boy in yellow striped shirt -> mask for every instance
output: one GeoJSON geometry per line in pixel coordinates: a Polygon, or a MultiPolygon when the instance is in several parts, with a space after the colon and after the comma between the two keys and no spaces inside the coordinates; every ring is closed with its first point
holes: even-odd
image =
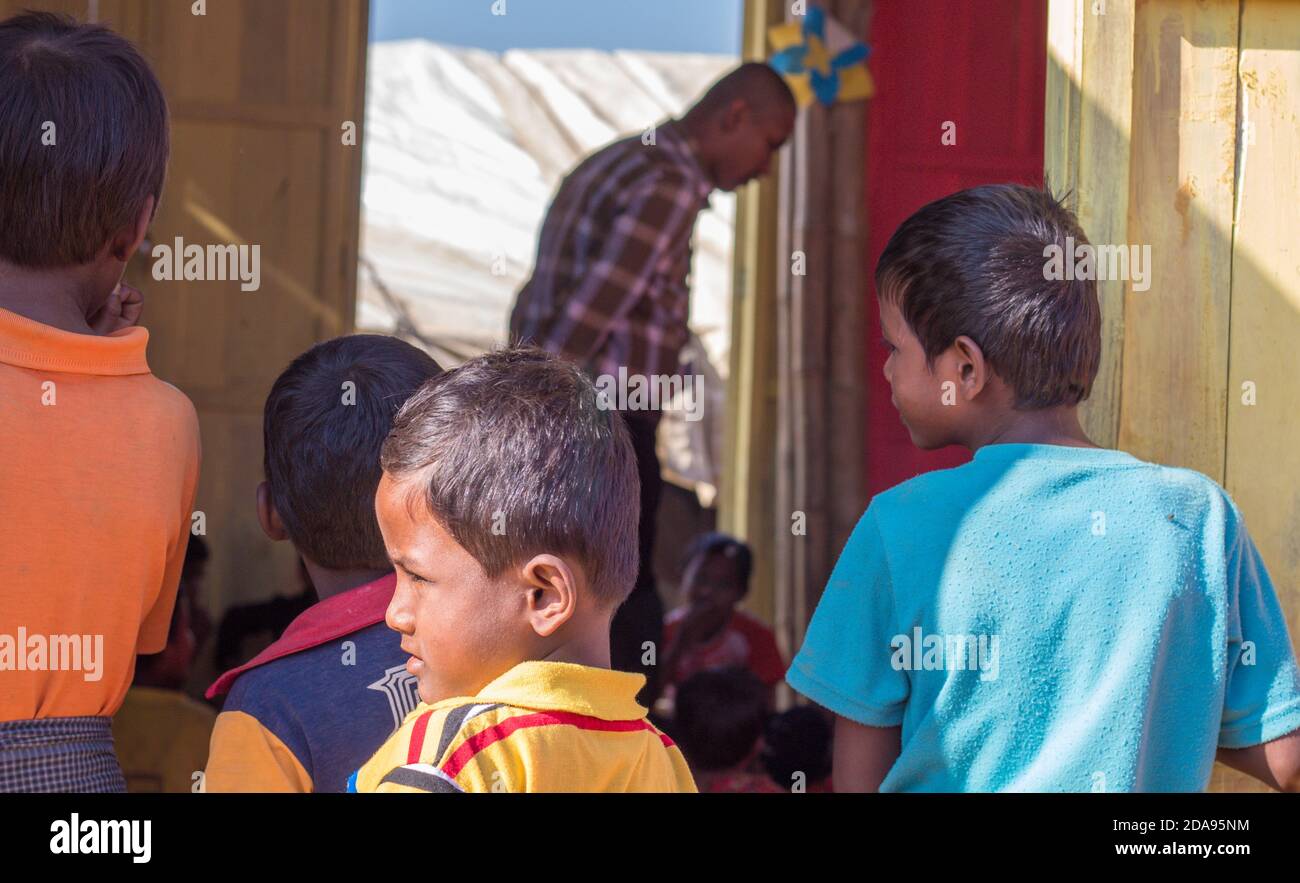
{"type": "Polygon", "coordinates": [[[421,703],[348,784],[354,791],[495,792],[586,791],[696,791],[680,750],[650,722],[636,698],[645,676],[610,670],[609,636],[611,616],[633,587],[637,565],[638,476],[629,438],[620,414],[603,406],[590,379],[571,363],[538,350],[518,348],[487,354],[426,383],[400,411],[382,453],[383,475],[376,498],[376,514],[398,581],[386,618],[411,656],[406,668],[417,680],[421,703]]]}

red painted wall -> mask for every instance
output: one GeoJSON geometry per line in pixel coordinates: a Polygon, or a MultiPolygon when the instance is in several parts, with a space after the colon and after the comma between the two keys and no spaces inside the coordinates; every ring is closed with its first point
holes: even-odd
{"type": "MultiPolygon", "coordinates": [[[[872,55],[869,62],[877,92],[868,105],[867,205],[869,277],[892,232],[910,214],[928,202],[958,190],[985,183],[1014,182],[1041,185],[1043,173],[1043,130],[1046,51],[1046,0],[877,0],[871,26],[872,55]],[[956,145],[940,143],[945,121],[956,123],[956,145]]],[[[913,446],[890,401],[890,390],[882,374],[886,353],[882,344],[873,282],[869,291],[868,405],[866,454],[869,491],[873,495],[921,472],[953,466],[969,459],[969,452],[956,446],[926,453],[913,446]]]]}

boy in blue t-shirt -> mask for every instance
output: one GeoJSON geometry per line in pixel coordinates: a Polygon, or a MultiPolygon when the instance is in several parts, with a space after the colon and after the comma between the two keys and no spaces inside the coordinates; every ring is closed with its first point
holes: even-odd
{"type": "Polygon", "coordinates": [[[1100,360],[1100,312],[1093,280],[1046,278],[1052,247],[1087,241],[1076,219],[1048,193],[1002,184],[962,191],[921,208],[894,233],[877,266],[876,279],[893,401],[916,446],[927,450],[959,443],[975,452],[971,463],[921,475],[874,497],[844,549],[786,679],[793,688],[836,713],[835,791],[1195,791],[1207,787],[1215,758],[1280,790],[1300,790],[1300,675],[1277,596],[1236,505],[1214,481],[1192,470],[1156,465],[1092,444],[1080,426],[1076,406],[1089,394],[1100,360]]]}

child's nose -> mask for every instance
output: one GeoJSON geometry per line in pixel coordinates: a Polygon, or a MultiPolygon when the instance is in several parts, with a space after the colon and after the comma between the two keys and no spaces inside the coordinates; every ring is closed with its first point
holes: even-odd
{"type": "Polygon", "coordinates": [[[412,618],[402,596],[402,592],[399,588],[395,593],[386,610],[385,621],[389,628],[404,634],[411,634],[412,618]]]}

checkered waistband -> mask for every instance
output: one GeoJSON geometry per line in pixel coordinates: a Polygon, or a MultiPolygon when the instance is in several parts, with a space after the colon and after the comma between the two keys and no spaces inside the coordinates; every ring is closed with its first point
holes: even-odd
{"type": "Polygon", "coordinates": [[[60,792],[115,793],[125,792],[125,781],[114,751],[110,717],[83,716],[0,722],[0,792],[60,792]]]}

